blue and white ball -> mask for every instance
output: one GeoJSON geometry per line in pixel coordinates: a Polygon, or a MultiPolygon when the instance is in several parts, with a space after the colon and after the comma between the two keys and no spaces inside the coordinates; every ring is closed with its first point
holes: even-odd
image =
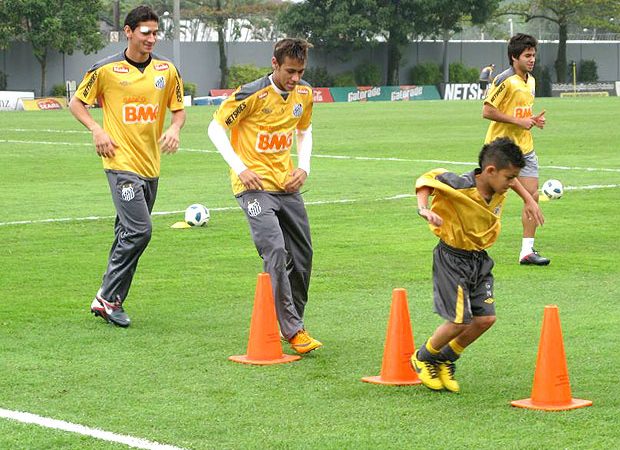
{"type": "Polygon", "coordinates": [[[563,187],[562,183],[558,180],[554,179],[551,179],[544,182],[541,189],[544,195],[551,200],[553,200],[561,198],[563,194],[563,187]]]}
{"type": "Polygon", "coordinates": [[[196,227],[205,226],[209,222],[210,216],[210,212],[204,205],[200,204],[191,204],[185,211],[185,221],[191,226],[196,227]]]}

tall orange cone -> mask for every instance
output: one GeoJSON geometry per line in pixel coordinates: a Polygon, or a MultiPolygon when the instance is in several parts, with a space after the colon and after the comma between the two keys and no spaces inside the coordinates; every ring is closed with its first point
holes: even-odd
{"type": "Polygon", "coordinates": [[[250,327],[250,331],[246,355],[240,355],[230,356],[229,359],[233,361],[246,364],[267,365],[292,362],[300,359],[300,356],[284,354],[280,340],[276,315],[275,305],[270,277],[268,273],[259,273],[255,294],[255,298],[250,327]]]}
{"type": "Polygon", "coordinates": [[[362,381],[375,384],[398,385],[413,385],[421,383],[416,373],[411,366],[410,359],[415,349],[405,289],[393,289],[391,309],[386,338],[381,372],[379,376],[363,377],[362,381]]]}
{"type": "Polygon", "coordinates": [[[545,308],[532,391],[531,398],[511,402],[512,406],[531,409],[554,411],[574,409],[592,405],[592,401],[572,398],[559,315],[559,308],[555,305],[549,305],[545,308]]]}

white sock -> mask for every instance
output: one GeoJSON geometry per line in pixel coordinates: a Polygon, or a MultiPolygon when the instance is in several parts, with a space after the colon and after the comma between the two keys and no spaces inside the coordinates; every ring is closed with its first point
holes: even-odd
{"type": "Polygon", "coordinates": [[[522,241],[522,247],[519,259],[521,260],[522,259],[533,252],[534,240],[534,238],[523,238],[522,241]]]}

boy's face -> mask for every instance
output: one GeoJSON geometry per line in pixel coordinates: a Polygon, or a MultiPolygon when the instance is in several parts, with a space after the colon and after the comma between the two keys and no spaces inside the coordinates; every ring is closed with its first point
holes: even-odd
{"type": "Polygon", "coordinates": [[[292,91],[302,78],[306,66],[305,62],[285,56],[283,63],[279,65],[275,57],[272,58],[273,78],[274,83],[282,90],[287,91],[292,91]]]}
{"type": "Polygon", "coordinates": [[[520,168],[510,165],[509,167],[498,170],[495,166],[491,165],[486,167],[483,171],[486,175],[485,179],[488,186],[494,193],[501,194],[505,193],[513,185],[519,174],[520,168]]]}
{"type": "Polygon", "coordinates": [[[133,51],[142,54],[150,54],[153,50],[157,39],[158,23],[154,21],[145,21],[143,22],[139,22],[135,29],[131,30],[130,26],[125,26],[124,30],[128,40],[128,46],[132,48],[133,51]]]}
{"type": "Polygon", "coordinates": [[[530,47],[524,50],[517,58],[512,57],[513,67],[521,72],[530,73],[534,68],[536,57],[536,48],[530,47]]]}

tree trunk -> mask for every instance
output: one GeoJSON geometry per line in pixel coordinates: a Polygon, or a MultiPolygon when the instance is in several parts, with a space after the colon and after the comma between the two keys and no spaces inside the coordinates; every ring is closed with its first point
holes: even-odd
{"type": "Polygon", "coordinates": [[[47,52],[45,51],[42,56],[43,57],[36,57],[40,65],[41,71],[41,76],[40,97],[45,97],[46,95],[46,60],[47,52]]]}
{"type": "Polygon", "coordinates": [[[559,38],[557,58],[555,62],[555,68],[557,80],[560,84],[566,82],[567,74],[566,44],[567,40],[567,24],[564,20],[559,23],[559,38]]]}
{"type": "Polygon", "coordinates": [[[449,83],[449,74],[448,51],[448,46],[450,39],[450,35],[448,30],[443,30],[443,54],[442,58],[443,76],[443,83],[449,83]]]}
{"type": "Polygon", "coordinates": [[[392,35],[391,31],[387,43],[387,75],[386,84],[391,86],[395,86],[400,85],[399,78],[399,68],[401,56],[401,52],[397,40],[398,38],[392,35]]]}
{"type": "Polygon", "coordinates": [[[228,82],[228,71],[226,51],[225,47],[226,43],[226,26],[227,18],[222,13],[222,7],[221,0],[216,1],[216,8],[218,15],[216,20],[218,39],[219,57],[220,79],[220,88],[223,89],[227,88],[228,82]]]}

